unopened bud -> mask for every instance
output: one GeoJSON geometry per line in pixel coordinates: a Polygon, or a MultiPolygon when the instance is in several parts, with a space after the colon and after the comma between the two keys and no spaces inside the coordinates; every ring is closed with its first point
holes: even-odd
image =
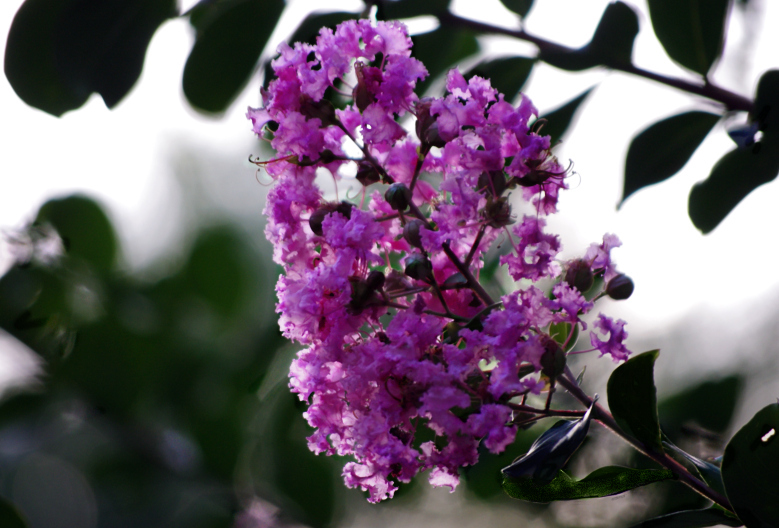
{"type": "Polygon", "coordinates": [[[403,235],[406,241],[412,246],[422,249],[422,244],[420,232],[420,229],[425,228],[425,222],[418,219],[412,219],[405,224],[403,232],[403,235]]]}
{"type": "Polygon", "coordinates": [[[376,270],[369,273],[366,279],[366,283],[368,287],[371,291],[376,291],[381,290],[384,285],[385,281],[385,276],[383,272],[376,270]]]}
{"type": "Polygon", "coordinates": [[[309,226],[314,234],[321,236],[323,235],[323,221],[330,213],[337,212],[343,215],[346,219],[350,219],[351,215],[351,211],[354,205],[348,202],[343,201],[338,203],[328,203],[318,209],[312,213],[309,219],[309,226]]]}
{"type": "Polygon", "coordinates": [[[490,226],[498,228],[509,225],[514,223],[514,220],[511,216],[511,207],[506,198],[499,198],[495,200],[488,198],[487,204],[482,212],[482,214],[488,222],[490,226]]]}
{"type": "Polygon", "coordinates": [[[375,101],[375,97],[369,90],[366,82],[363,70],[365,66],[362,61],[357,61],[354,66],[355,74],[357,81],[356,85],[353,91],[353,98],[355,105],[362,112],[371,104],[375,101]]]}
{"type": "Polygon", "coordinates": [[[386,190],[384,197],[393,210],[404,211],[408,208],[410,201],[411,203],[412,195],[410,190],[404,183],[394,183],[386,190]]]}
{"type": "Polygon", "coordinates": [[[506,178],[502,170],[497,170],[495,171],[483,172],[479,177],[476,190],[480,192],[490,193],[493,197],[500,197],[507,188],[507,183],[506,178]]]}
{"type": "Polygon", "coordinates": [[[315,118],[320,119],[323,127],[335,125],[339,122],[335,112],[335,109],[331,102],[324,99],[315,102],[310,96],[304,94],[300,96],[300,113],[309,119],[315,118]]]}
{"type": "Polygon", "coordinates": [[[550,378],[555,378],[564,372],[566,365],[566,354],[558,343],[552,338],[544,339],[545,352],[541,355],[540,362],[543,374],[550,378]]]}
{"type": "Polygon", "coordinates": [[[374,183],[380,181],[380,174],[374,165],[364,161],[359,163],[356,178],[362,185],[366,187],[374,183]]]}
{"type": "Polygon", "coordinates": [[[616,300],[623,300],[629,298],[632,294],[634,290],[634,283],[629,277],[623,274],[620,274],[609,281],[606,288],[606,291],[609,297],[616,300]]]}
{"type": "Polygon", "coordinates": [[[568,268],[565,275],[565,281],[570,286],[580,291],[578,292],[585,293],[593,286],[594,276],[589,263],[581,259],[577,259],[572,262],[568,268]]]}
{"type": "Polygon", "coordinates": [[[407,257],[404,271],[406,275],[414,279],[425,281],[429,281],[432,277],[432,264],[424,255],[417,253],[407,257]]]}
{"type": "Polygon", "coordinates": [[[443,148],[447,142],[440,136],[436,116],[430,114],[430,108],[434,100],[433,98],[427,97],[418,102],[415,109],[417,119],[416,126],[416,133],[423,145],[432,146],[443,148]]]}

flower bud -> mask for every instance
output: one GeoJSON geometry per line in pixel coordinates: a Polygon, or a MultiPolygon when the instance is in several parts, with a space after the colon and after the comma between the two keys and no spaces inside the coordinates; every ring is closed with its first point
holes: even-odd
{"type": "Polygon", "coordinates": [[[412,195],[410,190],[404,183],[394,183],[386,190],[384,197],[393,210],[404,211],[408,208],[410,201],[411,203],[412,195]]]}
{"type": "Polygon", "coordinates": [[[479,177],[476,190],[479,192],[483,192],[488,193],[495,197],[500,197],[507,188],[507,183],[506,178],[502,170],[497,170],[495,171],[483,172],[479,177]]]}
{"type": "Polygon", "coordinates": [[[416,126],[416,133],[423,145],[441,148],[445,147],[446,141],[440,135],[436,120],[436,116],[430,114],[430,108],[434,100],[433,98],[425,97],[418,102],[416,106],[416,115],[417,119],[416,126]]]}
{"type": "Polygon", "coordinates": [[[572,262],[568,268],[565,275],[565,281],[570,286],[577,289],[581,293],[587,292],[593,285],[594,280],[594,276],[589,263],[581,259],[577,259],[572,262]]]}
{"type": "Polygon", "coordinates": [[[423,254],[416,253],[407,257],[404,271],[406,275],[414,279],[420,280],[428,282],[432,279],[432,264],[423,254]]]}
{"type": "Polygon", "coordinates": [[[350,219],[351,215],[351,210],[355,205],[345,201],[338,203],[327,203],[312,213],[309,219],[309,226],[314,234],[321,236],[323,235],[323,229],[322,224],[327,215],[334,212],[338,212],[343,215],[346,219],[350,219]]]}
{"type": "Polygon", "coordinates": [[[376,101],[374,95],[369,90],[365,78],[363,70],[366,65],[361,61],[357,61],[354,66],[357,83],[353,91],[353,99],[356,107],[362,112],[371,104],[376,101]]]}
{"type": "Polygon", "coordinates": [[[550,378],[555,378],[564,372],[566,364],[566,354],[558,343],[553,338],[548,338],[544,340],[545,352],[541,355],[540,362],[543,374],[550,378]]]}
{"type": "Polygon", "coordinates": [[[323,127],[339,124],[335,109],[331,102],[324,99],[315,102],[310,96],[304,94],[300,96],[300,113],[309,119],[315,118],[320,119],[323,127]]]}
{"type": "Polygon", "coordinates": [[[385,281],[385,276],[383,272],[376,270],[369,272],[369,273],[366,279],[366,283],[368,287],[371,291],[378,291],[382,289],[384,285],[385,281]]]}
{"type": "Polygon", "coordinates": [[[364,161],[359,163],[356,178],[362,185],[366,187],[376,182],[380,181],[380,174],[373,164],[364,161]]]}
{"type": "Polygon", "coordinates": [[[490,226],[498,228],[515,223],[511,215],[511,206],[506,198],[499,198],[495,200],[489,197],[486,205],[481,215],[487,220],[490,226]]]}
{"type": "Polygon", "coordinates": [[[406,241],[412,246],[422,249],[422,243],[419,229],[426,228],[425,222],[418,219],[413,219],[405,223],[403,234],[406,241]]]}
{"type": "Polygon", "coordinates": [[[620,274],[609,281],[606,288],[606,291],[609,297],[616,300],[623,300],[629,298],[632,294],[634,290],[634,283],[629,277],[623,274],[620,274]]]}

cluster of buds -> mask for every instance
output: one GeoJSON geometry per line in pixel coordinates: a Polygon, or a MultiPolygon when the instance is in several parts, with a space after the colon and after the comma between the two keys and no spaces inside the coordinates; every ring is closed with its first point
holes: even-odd
{"type": "MultiPolygon", "coordinates": [[[[526,407],[524,397],[544,391],[565,367],[566,352],[598,296],[584,295],[597,284],[607,284],[600,294],[625,299],[633,284],[616,271],[609,252],[620,243],[612,234],[590,247],[582,258],[565,264],[557,259],[561,246],[558,236],[545,232],[545,216],[555,212],[567,172],[551,153],[550,138],[531,125],[538,112],[526,96],[515,108],[483,78],[466,79],[456,69],[448,72],[445,97],[418,99],[413,88],[428,72],[411,54],[411,41],[402,23],[360,20],[321,30],[315,44],[281,45],[273,67],[275,78],[263,94],[264,107],[247,112],[259,137],[269,140],[279,156],[259,163],[275,181],[266,201],[267,236],[274,246],[274,260],[285,268],[276,286],[282,334],[304,346],[291,366],[290,388],[309,404],[305,417],[315,430],[308,442],[314,452],[352,456],[342,472],[347,486],[365,489],[373,503],[392,496],[398,484],[429,468],[432,485],[456,487],[459,467],[477,463],[479,443],[497,454],[514,440],[518,425],[515,414],[526,407]],[[486,252],[499,237],[512,247],[499,261],[520,288],[496,301],[479,282],[486,252]],[[315,178],[328,173],[334,180],[353,179],[364,187],[358,202],[327,201],[315,178]],[[516,219],[508,199],[513,191],[532,207],[532,214],[516,219]],[[347,94],[353,103],[339,110],[330,103],[329,94],[347,94]],[[533,284],[541,279],[554,283],[550,293],[533,284]],[[404,119],[417,119],[411,133],[399,123],[404,119]],[[562,337],[551,329],[569,328],[562,337]]],[[[626,358],[624,322],[598,315],[590,336],[592,347],[618,361],[626,358]]]]}

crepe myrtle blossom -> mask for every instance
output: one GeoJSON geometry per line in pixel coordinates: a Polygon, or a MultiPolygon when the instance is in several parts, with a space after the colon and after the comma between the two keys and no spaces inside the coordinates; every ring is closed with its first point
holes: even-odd
{"type": "MultiPolygon", "coordinates": [[[[620,241],[612,234],[590,247],[582,258],[561,263],[559,237],[546,231],[545,216],[554,213],[568,173],[551,152],[550,137],[541,135],[535,107],[526,96],[514,107],[482,77],[465,78],[456,68],[447,73],[445,97],[419,99],[413,88],[428,75],[423,64],[411,56],[411,41],[402,23],[354,20],[321,30],[315,44],[281,44],[272,65],[275,77],[262,93],[263,107],[247,111],[255,133],[271,143],[278,156],[266,161],[255,160],[275,181],[266,201],[267,237],[274,245],[273,259],[285,269],[277,284],[279,323],[284,336],[304,346],[290,368],[290,388],[309,404],[305,417],[315,432],[307,439],[313,452],[352,456],[342,472],[347,486],[367,490],[372,503],[391,497],[399,484],[428,469],[432,485],[456,487],[459,468],[477,463],[479,444],[497,454],[513,441],[522,417],[540,411],[525,404],[525,397],[548,389],[555,374],[546,367],[548,357],[570,349],[575,327],[586,328],[582,319],[606,291],[592,285],[618,276],[610,254],[620,241]],[[512,251],[499,259],[519,288],[496,302],[479,281],[488,249],[498,240],[512,251]],[[356,179],[365,187],[355,201],[328,201],[315,181],[318,171],[341,181],[348,166],[356,167],[356,179]],[[533,211],[517,222],[508,196],[529,203],[533,211]],[[346,94],[351,103],[336,109],[327,97],[346,94]],[[562,325],[571,332],[552,335],[562,325]]],[[[593,348],[618,360],[626,359],[624,323],[600,315],[591,338],[593,348]]]]}

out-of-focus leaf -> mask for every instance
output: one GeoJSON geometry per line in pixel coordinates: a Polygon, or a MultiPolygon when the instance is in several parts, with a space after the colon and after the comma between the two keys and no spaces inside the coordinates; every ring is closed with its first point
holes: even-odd
{"type": "Polygon", "coordinates": [[[490,80],[492,87],[504,94],[507,101],[513,101],[516,97],[527,80],[535,63],[535,59],[524,57],[506,57],[480,63],[472,69],[466,74],[466,78],[475,75],[490,80]]]}
{"type": "Polygon", "coordinates": [[[194,293],[204,298],[215,311],[224,317],[231,317],[239,311],[245,299],[249,279],[247,271],[241,264],[244,260],[242,253],[243,244],[230,229],[222,228],[205,232],[197,239],[186,267],[185,274],[194,293]]]}
{"type": "Polygon", "coordinates": [[[387,20],[393,20],[416,17],[426,15],[434,15],[447,12],[450,4],[452,0],[428,0],[421,2],[417,0],[385,0],[378,3],[379,11],[377,15],[380,19],[387,20]]]}
{"type": "Polygon", "coordinates": [[[655,123],[638,134],[632,141],[626,158],[624,188],[621,203],[634,192],[646,186],[661,182],[675,174],[683,167],[719,119],[719,115],[698,111],[693,111],[674,116],[655,123]]]}
{"type": "Polygon", "coordinates": [[[216,113],[225,111],[247,82],[254,71],[260,55],[282,12],[284,5],[283,0],[270,0],[261,2],[254,0],[229,0],[213,5],[214,13],[204,15],[195,42],[185,65],[183,77],[183,91],[191,105],[203,111],[216,113]]]}
{"type": "Polygon", "coordinates": [[[758,83],[755,99],[753,121],[757,122],[760,129],[768,136],[773,138],[779,136],[779,70],[769,70],[762,75],[758,83]]]}
{"type": "Polygon", "coordinates": [[[429,75],[425,80],[417,84],[417,93],[422,94],[427,90],[433,80],[464,59],[478,52],[479,46],[474,33],[470,31],[450,28],[443,26],[433,31],[412,37],[413,45],[413,55],[424,64],[428,71],[429,75]]]}
{"type": "Polygon", "coordinates": [[[637,16],[633,10],[625,4],[619,1],[608,5],[596,29],[590,42],[585,46],[576,50],[558,49],[542,49],[539,58],[551,65],[569,71],[580,71],[600,65],[611,67],[630,65],[632,60],[632,52],[634,41],[639,29],[637,16]]]}
{"type": "Polygon", "coordinates": [[[677,444],[682,434],[682,427],[691,422],[703,428],[716,434],[721,434],[726,431],[732,419],[735,408],[744,385],[742,376],[732,375],[718,380],[708,380],[684,390],[661,401],[658,406],[659,414],[663,432],[677,444]]]}
{"type": "Polygon", "coordinates": [[[550,135],[552,145],[561,140],[574,120],[577,110],[594,88],[593,87],[580,94],[575,98],[556,109],[543,115],[538,119],[545,119],[546,122],[540,132],[543,135],[550,135]]]}
{"type": "Polygon", "coordinates": [[[333,29],[339,24],[347,20],[359,18],[359,14],[344,12],[333,12],[329,13],[311,13],[303,20],[289,39],[290,44],[296,42],[305,42],[314,45],[320,30],[325,27],[333,29]]]}
{"type": "Polygon", "coordinates": [[[730,0],[648,0],[650,16],[655,34],[667,53],[674,61],[691,70],[705,76],[721,53],[723,48],[725,27],[730,0]]]}
{"type": "Polygon", "coordinates": [[[742,522],[728,515],[724,511],[714,508],[682,511],[654,518],[635,525],[631,528],[702,528],[721,525],[732,527],[743,526],[742,522]]]}
{"type": "Polygon", "coordinates": [[[580,446],[586,437],[591,419],[592,405],[581,419],[572,421],[561,420],[540,436],[532,445],[527,453],[502,470],[503,474],[514,479],[525,478],[539,484],[547,484],[551,482],[557,477],[560,470],[580,446]]]}
{"type": "Polygon", "coordinates": [[[779,479],[776,474],[779,467],[779,403],[774,403],[763,408],[743,427],[739,430],[726,447],[722,464],[722,475],[728,497],[738,516],[748,528],[774,528],[779,525],[779,479]]]}
{"type": "Polygon", "coordinates": [[[549,335],[561,346],[568,340],[564,350],[566,352],[570,351],[576,345],[579,335],[579,328],[578,324],[572,328],[571,323],[565,322],[558,323],[554,323],[550,325],[549,335]],[[572,329],[574,334],[571,334],[572,329]],[[569,340],[569,335],[571,335],[569,340]]]}
{"type": "Polygon", "coordinates": [[[127,94],[139,77],[148,45],[154,33],[163,22],[176,14],[176,2],[172,0],[27,0],[17,13],[10,31],[6,49],[5,72],[16,93],[28,104],[57,116],[81,106],[93,92],[99,93],[108,107],[112,108],[127,94]]]}
{"type": "Polygon", "coordinates": [[[11,503],[0,497],[0,525],[4,528],[27,528],[28,525],[19,512],[11,503]]]}
{"type": "Polygon", "coordinates": [[[688,209],[689,215],[694,225],[705,234],[711,232],[738,204],[742,199],[759,186],[774,180],[779,172],[779,134],[772,136],[766,133],[761,141],[757,142],[750,148],[732,150],[723,156],[714,166],[708,178],[694,185],[689,196],[688,209]]]}
{"type": "Polygon", "coordinates": [[[635,356],[615,369],[608,380],[607,389],[609,407],[618,424],[627,432],[650,448],[662,453],[661,436],[657,408],[656,390],[653,379],[653,370],[654,364],[659,354],[659,350],[653,350],[635,356]]]}
{"type": "Polygon", "coordinates": [[[501,3],[508,9],[513,12],[517,14],[522,18],[525,18],[532,7],[533,4],[533,0],[501,0],[501,3]]]}
{"type": "Polygon", "coordinates": [[[50,200],[41,206],[34,224],[49,224],[54,227],[61,238],[67,254],[72,257],[85,260],[97,272],[106,272],[113,268],[117,255],[117,242],[115,233],[111,224],[102,208],[93,200],[83,196],[76,195],[63,198],[50,200]]]}
{"type": "Polygon", "coordinates": [[[511,497],[527,501],[545,503],[560,500],[571,500],[602,497],[614,495],[656,482],[673,479],[674,475],[670,470],[644,469],[642,470],[616,466],[607,466],[597,470],[581,480],[577,481],[561,470],[551,482],[545,484],[529,478],[504,478],[503,489],[511,497]]]}

